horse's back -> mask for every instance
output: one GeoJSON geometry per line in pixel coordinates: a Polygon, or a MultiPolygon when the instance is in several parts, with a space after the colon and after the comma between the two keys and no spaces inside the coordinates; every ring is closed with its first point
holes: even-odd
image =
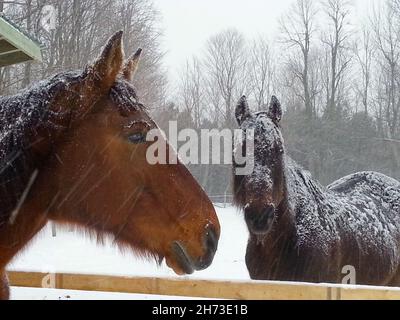
{"type": "Polygon", "coordinates": [[[346,225],[350,220],[354,221],[354,233],[358,229],[363,231],[361,236],[365,236],[370,230],[374,235],[377,230],[385,229],[390,237],[394,237],[400,249],[400,217],[400,182],[383,174],[375,172],[359,172],[342,178],[328,186],[328,190],[342,206],[340,210],[346,218],[346,225]]]}
{"type": "Polygon", "coordinates": [[[376,172],[368,171],[360,172],[346,176],[334,182],[327,187],[330,191],[347,195],[351,195],[357,191],[362,192],[365,194],[380,196],[385,197],[387,196],[392,198],[393,200],[398,199],[400,202],[400,182],[392,178],[380,173],[376,172]]]}
{"type": "Polygon", "coordinates": [[[340,235],[345,254],[342,256],[343,264],[354,266],[364,271],[357,276],[362,283],[373,284],[377,276],[382,283],[386,283],[398,270],[400,263],[400,182],[383,174],[375,172],[359,172],[340,179],[328,186],[328,190],[336,201],[339,214],[336,220],[340,229],[340,235]]]}

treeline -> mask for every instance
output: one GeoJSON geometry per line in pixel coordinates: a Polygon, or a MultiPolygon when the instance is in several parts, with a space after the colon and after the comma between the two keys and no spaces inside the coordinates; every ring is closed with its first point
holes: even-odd
{"type": "MultiPolygon", "coordinates": [[[[130,53],[140,46],[144,48],[144,57],[136,78],[136,85],[143,102],[149,106],[162,128],[167,129],[169,120],[177,120],[180,128],[193,128],[197,130],[204,128],[237,128],[234,118],[235,103],[243,93],[247,95],[255,112],[266,110],[271,94],[278,96],[285,110],[283,128],[287,151],[297,161],[312,172],[324,185],[344,175],[361,170],[375,170],[400,179],[400,0],[376,0],[361,22],[355,19],[355,9],[349,0],[295,0],[284,16],[280,17],[278,34],[272,39],[261,36],[256,39],[247,39],[238,30],[230,29],[217,33],[209,39],[200,53],[188,60],[182,68],[178,83],[168,83],[162,64],[160,17],[151,0],[30,0],[0,1],[7,16],[23,27],[45,45],[43,65],[27,63],[0,69],[0,95],[7,95],[60,71],[81,68],[96,56],[110,34],[121,29],[125,31],[125,52],[130,53]],[[57,21],[54,30],[46,31],[41,24],[43,7],[50,4],[57,10],[57,21]],[[172,96],[170,89],[176,87],[176,94],[172,96]]],[[[231,192],[231,165],[191,165],[190,169],[211,195],[231,192]]]]}
{"type": "MultiPolygon", "coordinates": [[[[355,25],[355,9],[349,0],[294,0],[286,15],[280,18],[279,34],[272,40],[262,37],[247,40],[238,30],[230,29],[219,33],[209,39],[202,53],[187,61],[182,71],[175,101],[170,103],[161,122],[166,126],[166,119],[174,117],[179,120],[181,127],[206,128],[235,128],[234,111],[236,102],[243,93],[250,98],[252,108],[256,111],[266,110],[271,94],[279,96],[285,110],[283,128],[287,152],[325,185],[343,176],[357,171],[375,170],[400,179],[400,27],[400,0],[376,1],[362,21],[355,25]]],[[[192,170],[211,194],[220,194],[230,189],[230,166],[191,166],[192,170]]]]}

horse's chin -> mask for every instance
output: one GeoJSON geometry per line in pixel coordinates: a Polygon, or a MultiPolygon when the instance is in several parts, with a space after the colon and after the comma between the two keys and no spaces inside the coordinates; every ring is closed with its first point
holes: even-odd
{"type": "Polygon", "coordinates": [[[187,274],[181,266],[179,266],[179,264],[174,261],[176,260],[166,258],[166,262],[167,266],[171,268],[178,276],[183,276],[187,274]]]}
{"type": "Polygon", "coordinates": [[[166,264],[178,275],[184,275],[191,274],[195,271],[195,267],[191,259],[187,253],[185,249],[179,242],[175,241],[171,247],[172,251],[171,256],[165,256],[166,264]]]}

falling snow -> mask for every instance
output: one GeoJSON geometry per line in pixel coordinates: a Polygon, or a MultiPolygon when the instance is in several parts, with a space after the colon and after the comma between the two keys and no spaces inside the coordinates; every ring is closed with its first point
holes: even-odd
{"type": "Polygon", "coordinates": [[[293,214],[294,224],[298,248],[313,248],[327,257],[333,255],[337,249],[344,245],[349,245],[356,248],[361,257],[378,256],[389,261],[391,271],[397,270],[400,262],[400,182],[377,172],[360,172],[343,178],[325,187],[312,178],[310,173],[302,168],[288,156],[284,152],[284,143],[278,126],[264,113],[249,116],[242,124],[241,128],[245,130],[250,129],[255,129],[255,169],[252,174],[244,178],[247,190],[270,192],[274,187],[272,178],[276,165],[272,157],[280,154],[278,148],[282,148],[283,156],[284,180],[286,184],[286,197],[290,210],[293,214]]]}
{"type": "Polygon", "coordinates": [[[28,131],[37,129],[39,125],[45,123],[50,126],[54,123],[50,120],[65,115],[62,111],[61,106],[52,106],[52,110],[49,109],[49,105],[52,100],[62,89],[67,90],[72,79],[79,78],[79,75],[74,73],[66,73],[58,75],[47,81],[40,82],[35,86],[24,91],[17,95],[0,98],[0,121],[1,125],[0,140],[0,161],[3,162],[10,148],[23,147],[24,145],[23,139],[28,131]]]}
{"type": "Polygon", "coordinates": [[[397,266],[400,260],[398,254],[400,250],[400,183],[384,175],[373,172],[361,172],[341,179],[325,188],[311,178],[311,174],[301,168],[290,158],[286,158],[286,175],[290,207],[297,213],[296,222],[299,241],[299,245],[313,245],[318,247],[327,254],[336,244],[340,242],[342,237],[353,238],[357,241],[360,251],[366,253],[373,251],[392,252],[393,261],[397,266]]]}
{"type": "MultiPolygon", "coordinates": [[[[70,108],[52,103],[59,92],[71,91],[70,86],[73,82],[80,79],[80,75],[73,73],[65,73],[53,77],[49,80],[41,82],[17,95],[0,98],[0,185],[2,198],[0,200],[1,205],[0,212],[0,223],[9,217],[20,199],[32,175],[37,168],[34,160],[34,156],[30,150],[32,146],[60,131],[60,120],[64,118],[67,109],[69,113],[70,108]]],[[[74,98],[76,94],[70,94],[70,99],[74,98]]],[[[68,103],[68,99],[64,102],[68,103]]]]}

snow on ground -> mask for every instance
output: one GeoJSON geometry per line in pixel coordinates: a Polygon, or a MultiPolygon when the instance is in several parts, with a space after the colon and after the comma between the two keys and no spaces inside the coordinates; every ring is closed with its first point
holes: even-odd
{"type": "Polygon", "coordinates": [[[202,300],[206,300],[199,298],[164,296],[153,295],[133,294],[116,293],[102,292],[92,292],[82,291],[66,290],[48,289],[26,288],[20,288],[12,287],[12,299],[15,300],[187,300],[191,299],[202,300]]]}
{"type": "MultiPolygon", "coordinates": [[[[146,261],[129,253],[122,253],[109,242],[104,246],[99,246],[92,240],[83,235],[65,230],[57,230],[57,235],[54,239],[51,234],[51,228],[49,224],[33,241],[31,245],[9,266],[8,270],[23,271],[29,271],[47,273],[70,273],[131,276],[177,277],[173,271],[164,264],[160,267],[153,262],[146,261]]],[[[233,208],[217,208],[217,212],[221,225],[221,236],[218,249],[213,263],[208,269],[184,277],[194,279],[207,279],[248,280],[249,276],[244,260],[248,235],[243,216],[233,208]]],[[[62,290],[12,288],[12,299],[159,299],[159,296],[77,292],[62,290]]]]}

